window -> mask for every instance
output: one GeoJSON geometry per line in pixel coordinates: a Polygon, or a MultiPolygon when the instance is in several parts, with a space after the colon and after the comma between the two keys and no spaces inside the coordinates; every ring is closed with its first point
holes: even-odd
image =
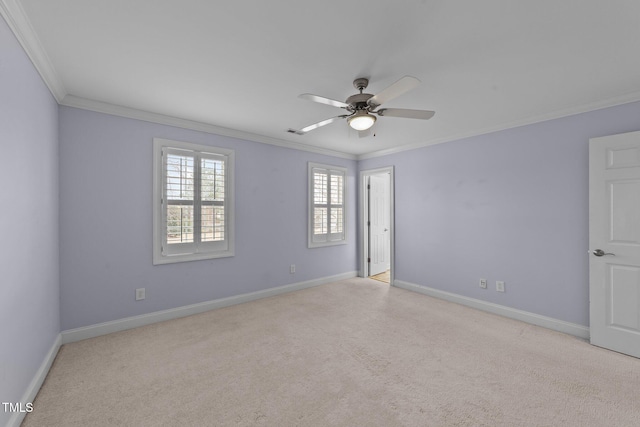
{"type": "Polygon", "coordinates": [[[341,244],[346,244],[346,219],[345,208],[346,168],[309,163],[309,229],[308,244],[309,248],[341,244]]]}
{"type": "Polygon", "coordinates": [[[154,237],[153,264],[159,264],[234,256],[233,224],[233,178],[234,152],[231,150],[154,138],[154,237]]]}

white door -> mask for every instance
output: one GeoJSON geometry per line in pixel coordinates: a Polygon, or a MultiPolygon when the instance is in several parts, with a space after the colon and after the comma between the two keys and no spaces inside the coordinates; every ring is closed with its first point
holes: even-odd
{"type": "Polygon", "coordinates": [[[640,358],[640,132],[590,139],[589,223],[590,269],[590,331],[592,344],[640,358]]]}
{"type": "Polygon", "coordinates": [[[369,275],[375,275],[384,272],[390,268],[390,232],[390,178],[389,174],[382,174],[380,175],[372,175],[369,180],[369,219],[370,223],[369,232],[370,233],[369,240],[370,247],[369,256],[370,260],[369,269],[369,275]]]}

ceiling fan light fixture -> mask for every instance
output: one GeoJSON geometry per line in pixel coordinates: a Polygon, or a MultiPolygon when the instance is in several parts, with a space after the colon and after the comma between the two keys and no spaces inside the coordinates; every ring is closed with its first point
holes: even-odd
{"type": "Polygon", "coordinates": [[[373,126],[376,120],[376,117],[363,110],[358,110],[355,114],[348,118],[348,124],[354,129],[358,131],[366,130],[373,126]]]}

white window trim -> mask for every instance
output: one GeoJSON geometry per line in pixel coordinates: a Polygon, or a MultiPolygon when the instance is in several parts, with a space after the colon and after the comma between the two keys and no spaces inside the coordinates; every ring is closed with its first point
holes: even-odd
{"type": "Polygon", "coordinates": [[[153,138],[153,261],[155,265],[227,257],[235,256],[235,229],[234,225],[235,209],[235,197],[234,176],[235,154],[233,150],[210,146],[157,138],[153,138]],[[166,235],[164,231],[166,226],[163,222],[163,164],[162,153],[165,148],[180,149],[226,157],[225,190],[225,233],[227,244],[225,249],[220,249],[203,252],[186,253],[171,255],[163,254],[162,249],[166,235]]]}
{"type": "Polygon", "coordinates": [[[347,243],[347,209],[346,205],[347,201],[347,168],[317,163],[309,162],[308,165],[308,248],[314,248],[348,244],[347,243]],[[336,172],[343,175],[343,202],[342,206],[343,212],[342,237],[341,239],[321,241],[314,240],[314,180],[313,173],[314,169],[324,169],[332,172],[336,172]]]}

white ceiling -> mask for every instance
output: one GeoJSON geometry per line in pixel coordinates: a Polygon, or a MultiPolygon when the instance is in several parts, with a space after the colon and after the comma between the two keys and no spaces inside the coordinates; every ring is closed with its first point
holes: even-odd
{"type": "Polygon", "coordinates": [[[235,130],[240,137],[316,150],[320,148],[363,157],[434,143],[640,99],[640,1],[634,0],[501,0],[322,1],[276,0],[217,1],[203,0],[1,0],[2,11],[59,101],[67,105],[102,105],[94,101],[235,130]],[[340,109],[296,98],[306,92],[341,100],[356,92],[352,85],[353,78],[364,76],[371,80],[367,93],[376,93],[406,74],[422,80],[420,87],[387,103],[385,107],[436,110],[436,116],[428,121],[381,117],[374,126],[375,136],[360,138],[343,120],[300,136],[285,132],[343,113],[340,109]]]}

